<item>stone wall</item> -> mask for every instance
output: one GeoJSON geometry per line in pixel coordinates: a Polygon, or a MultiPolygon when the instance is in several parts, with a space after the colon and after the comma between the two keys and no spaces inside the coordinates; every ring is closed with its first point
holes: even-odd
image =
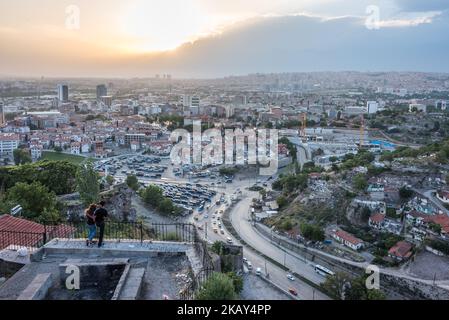
{"type": "MultiPolygon", "coordinates": [[[[111,189],[101,192],[99,196],[100,200],[106,201],[106,207],[111,217],[121,221],[136,221],[137,214],[135,209],[131,208],[133,191],[124,183],[113,186],[111,189]]],[[[85,207],[81,201],[78,193],[74,193],[72,194],[60,196],[59,199],[64,205],[64,213],[69,220],[77,220],[84,217],[84,213],[85,207]]]]}
{"type": "Polygon", "coordinates": [[[421,300],[449,300],[449,291],[437,286],[430,285],[420,282],[409,279],[395,277],[383,274],[381,274],[380,281],[381,286],[387,293],[390,297],[393,296],[399,296],[400,299],[421,300]]]}
{"type": "Polygon", "coordinates": [[[23,263],[19,263],[11,261],[0,259],[0,278],[5,277],[3,278],[8,278],[10,277],[22,268],[24,265],[23,263]]]}
{"type": "Polygon", "coordinates": [[[224,255],[220,255],[222,270],[225,265],[228,269],[229,269],[237,273],[239,273],[243,272],[243,247],[241,246],[232,245],[224,244],[225,252],[228,253],[224,255]]]}
{"type": "Polygon", "coordinates": [[[114,185],[112,189],[100,193],[100,199],[106,201],[106,207],[108,211],[111,216],[124,221],[136,221],[137,215],[136,210],[132,208],[132,196],[134,191],[128,187],[125,183],[121,183],[123,184],[114,185]]]}

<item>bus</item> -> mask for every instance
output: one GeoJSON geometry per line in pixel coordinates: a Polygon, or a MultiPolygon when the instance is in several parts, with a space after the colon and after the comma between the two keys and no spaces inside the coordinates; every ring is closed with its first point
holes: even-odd
{"type": "Polygon", "coordinates": [[[327,276],[330,275],[330,276],[334,275],[334,272],[320,265],[315,265],[315,272],[323,276],[327,276]]]}

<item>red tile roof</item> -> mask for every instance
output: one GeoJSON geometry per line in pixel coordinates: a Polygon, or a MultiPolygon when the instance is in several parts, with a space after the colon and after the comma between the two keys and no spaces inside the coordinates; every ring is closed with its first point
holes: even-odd
{"type": "Polygon", "coordinates": [[[0,215],[0,250],[5,248],[11,245],[15,245],[31,247],[41,245],[44,238],[43,236],[45,232],[48,239],[58,237],[64,238],[68,236],[73,232],[74,228],[68,225],[46,226],[35,222],[5,214],[6,215],[0,215]]]}
{"type": "Polygon", "coordinates": [[[368,219],[372,222],[377,223],[378,223],[382,222],[385,218],[385,215],[384,215],[380,213],[377,213],[373,215],[368,219]]]}
{"type": "Polygon", "coordinates": [[[426,214],[413,210],[408,213],[407,214],[415,218],[422,218],[423,220],[423,222],[430,222],[433,216],[426,214]]]}
{"type": "Polygon", "coordinates": [[[44,233],[45,229],[44,225],[24,219],[19,218],[8,215],[0,215],[0,231],[12,231],[16,232],[39,233],[44,233]]]}
{"type": "Polygon", "coordinates": [[[363,241],[348,233],[342,230],[337,230],[335,233],[336,235],[342,239],[351,243],[355,245],[357,245],[361,243],[363,243],[363,241]]]}
{"type": "Polygon", "coordinates": [[[437,215],[431,216],[430,220],[434,223],[439,225],[442,227],[449,226],[449,216],[443,214],[441,215],[437,215]]]}
{"type": "Polygon", "coordinates": [[[413,246],[411,243],[404,241],[400,241],[389,250],[389,254],[393,255],[400,258],[408,258],[410,257],[412,253],[411,250],[413,246]]]}

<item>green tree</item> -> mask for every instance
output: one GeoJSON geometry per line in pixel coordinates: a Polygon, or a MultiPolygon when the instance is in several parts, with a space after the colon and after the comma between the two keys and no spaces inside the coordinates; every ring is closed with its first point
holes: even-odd
{"type": "Polygon", "coordinates": [[[305,223],[301,223],[300,230],[303,237],[309,240],[316,241],[322,241],[325,239],[325,235],[323,230],[320,227],[305,223]]]}
{"type": "Polygon", "coordinates": [[[385,294],[381,291],[377,289],[368,289],[366,285],[367,275],[363,275],[361,276],[350,280],[345,292],[344,297],[345,295],[345,300],[385,300],[385,294]]]}
{"type": "Polygon", "coordinates": [[[164,214],[171,214],[175,211],[175,207],[171,199],[165,197],[159,202],[158,209],[159,211],[164,214]]]}
{"type": "Polygon", "coordinates": [[[370,211],[369,207],[363,207],[361,214],[362,221],[367,222],[368,222],[369,219],[371,215],[371,209],[370,211]]]}
{"type": "Polygon", "coordinates": [[[212,252],[217,253],[215,254],[222,255],[223,253],[224,247],[224,243],[221,241],[216,241],[212,244],[211,248],[212,252]]]}
{"type": "Polygon", "coordinates": [[[137,177],[134,175],[128,175],[126,179],[126,183],[129,187],[135,191],[137,191],[140,187],[137,177]]]}
{"type": "Polygon", "coordinates": [[[437,224],[433,222],[432,221],[429,225],[430,229],[435,232],[439,234],[440,234],[442,229],[441,225],[437,224]]]}
{"type": "Polygon", "coordinates": [[[372,289],[367,291],[367,300],[385,300],[386,298],[385,293],[384,293],[380,290],[374,289],[372,289]]]}
{"type": "Polygon", "coordinates": [[[286,220],[282,222],[279,227],[280,227],[280,229],[287,231],[291,230],[293,228],[293,224],[292,224],[291,220],[286,220]]]}
{"type": "Polygon", "coordinates": [[[8,203],[13,206],[17,205],[21,205],[23,209],[22,214],[23,216],[32,220],[43,222],[44,221],[53,221],[57,222],[60,218],[57,209],[57,200],[55,194],[49,190],[39,182],[34,182],[30,184],[20,182],[8,190],[6,198],[8,203]]]}
{"type": "Polygon", "coordinates": [[[344,273],[340,272],[338,272],[333,275],[326,278],[325,282],[321,284],[321,287],[334,299],[339,300],[343,300],[345,295],[346,287],[350,284],[350,280],[348,276],[344,273]]]}
{"type": "Polygon", "coordinates": [[[353,187],[357,190],[361,191],[365,190],[368,186],[368,183],[365,175],[363,174],[357,174],[353,179],[353,187]]]}
{"type": "Polygon", "coordinates": [[[51,161],[46,160],[33,163],[29,163],[24,165],[12,167],[0,167],[0,185],[4,186],[6,190],[19,182],[30,183],[37,181],[58,195],[72,193],[74,192],[76,187],[75,178],[77,170],[77,166],[66,161],[51,161]]]}
{"type": "Polygon", "coordinates": [[[107,176],[106,177],[106,182],[110,185],[112,185],[114,182],[115,181],[113,176],[109,175],[107,176]]]}
{"type": "Polygon", "coordinates": [[[155,185],[149,185],[148,187],[142,190],[141,189],[140,195],[143,201],[148,204],[152,206],[157,207],[162,200],[163,198],[163,190],[157,186],[155,185]]]}
{"type": "Polygon", "coordinates": [[[14,163],[17,165],[21,165],[32,162],[31,155],[30,157],[29,153],[22,149],[15,149],[13,152],[14,163]]]}
{"type": "Polygon", "coordinates": [[[236,295],[234,285],[232,279],[226,275],[221,273],[213,273],[209,278],[204,284],[200,290],[196,298],[198,300],[232,300],[236,299],[236,295]]]}
{"type": "Polygon", "coordinates": [[[236,294],[240,294],[242,292],[243,288],[243,284],[244,284],[242,276],[237,275],[235,272],[229,272],[225,274],[232,280],[234,287],[235,292],[236,294]]]}
{"type": "Polygon", "coordinates": [[[412,197],[413,195],[413,191],[405,186],[404,186],[399,189],[399,194],[402,199],[407,199],[412,197]]]}
{"type": "Polygon", "coordinates": [[[366,300],[367,289],[363,277],[359,277],[350,281],[349,284],[346,289],[344,296],[345,296],[345,300],[366,300]]]}
{"type": "Polygon", "coordinates": [[[283,196],[279,196],[276,200],[277,203],[279,207],[280,208],[282,209],[284,207],[288,204],[288,200],[283,196]]]}
{"type": "Polygon", "coordinates": [[[84,164],[79,166],[76,177],[77,187],[81,199],[86,206],[92,203],[95,203],[98,199],[99,194],[100,190],[99,177],[98,173],[94,169],[92,161],[88,161],[88,162],[84,164]]]}

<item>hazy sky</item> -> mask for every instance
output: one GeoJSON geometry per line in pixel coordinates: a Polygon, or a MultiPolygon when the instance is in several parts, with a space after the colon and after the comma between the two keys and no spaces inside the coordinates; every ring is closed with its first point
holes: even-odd
{"type": "MultiPolygon", "coordinates": [[[[7,1],[0,1],[0,75],[97,76],[107,75],[130,76],[140,67],[147,66],[147,58],[158,57],[165,51],[172,51],[163,55],[179,60],[189,54],[179,48],[182,44],[194,42],[200,39],[213,39],[244,28],[257,21],[264,21],[271,18],[310,17],[323,23],[344,17],[355,19],[358,29],[367,28],[364,24],[368,16],[373,13],[372,6],[377,6],[379,15],[378,32],[394,28],[409,29],[432,24],[447,12],[449,1],[441,0],[240,0],[22,0],[7,1]],[[134,66],[131,71],[125,67],[129,64],[134,66]]],[[[441,37],[447,39],[448,32],[441,37]]],[[[229,72],[239,72],[238,68],[229,72]]],[[[309,30],[301,30],[305,34],[309,30]]]]}

